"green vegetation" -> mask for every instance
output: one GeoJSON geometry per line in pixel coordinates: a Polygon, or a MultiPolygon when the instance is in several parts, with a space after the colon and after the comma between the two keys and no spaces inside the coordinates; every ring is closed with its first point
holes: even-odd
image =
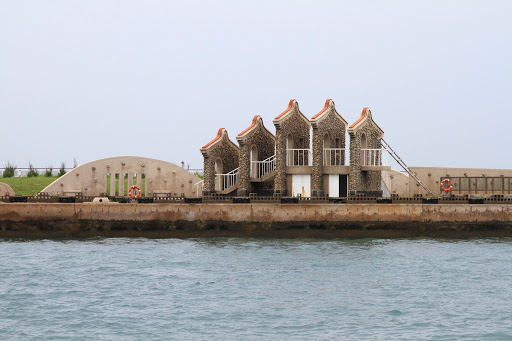
{"type": "Polygon", "coordinates": [[[17,168],[16,166],[12,164],[8,161],[7,166],[6,164],[5,169],[3,173],[3,177],[6,178],[10,178],[14,176],[15,169],[17,168]]]}
{"type": "Polygon", "coordinates": [[[66,173],[65,168],[65,162],[62,162],[61,164],[61,168],[59,169],[58,176],[59,177],[65,174],[66,173]]]}
{"type": "Polygon", "coordinates": [[[39,175],[39,174],[33,167],[32,163],[29,162],[29,170],[27,174],[27,177],[38,177],[39,175]]]}
{"type": "Polygon", "coordinates": [[[16,195],[33,196],[37,194],[50,184],[58,178],[55,175],[50,177],[13,177],[1,179],[0,181],[9,185],[14,191],[16,195]]]}
{"type": "Polygon", "coordinates": [[[51,165],[45,172],[45,176],[47,177],[51,177],[52,175],[53,169],[51,165]]]}
{"type": "Polygon", "coordinates": [[[197,171],[193,174],[198,177],[202,180],[204,179],[203,175],[200,175],[199,172],[197,172],[197,171]]]}

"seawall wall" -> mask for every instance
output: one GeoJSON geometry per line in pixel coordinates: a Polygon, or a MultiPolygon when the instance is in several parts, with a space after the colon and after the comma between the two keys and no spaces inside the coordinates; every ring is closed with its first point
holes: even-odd
{"type": "Polygon", "coordinates": [[[105,204],[82,203],[76,204],[34,203],[1,203],[0,208],[0,237],[42,238],[107,236],[112,237],[133,237],[176,238],[211,236],[315,237],[325,238],[348,237],[406,237],[429,236],[435,237],[512,236],[512,205],[500,204],[473,205],[467,204],[306,204],[281,204],[267,203],[245,204],[209,203],[197,204],[119,204],[115,203],[105,204]]]}

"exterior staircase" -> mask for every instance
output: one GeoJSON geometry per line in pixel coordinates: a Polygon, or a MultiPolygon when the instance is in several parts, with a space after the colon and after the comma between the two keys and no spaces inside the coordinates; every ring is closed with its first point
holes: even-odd
{"type": "Polygon", "coordinates": [[[221,194],[229,194],[238,189],[239,187],[239,168],[237,168],[225,174],[216,174],[216,178],[219,183],[216,185],[220,187],[221,188],[216,191],[221,194]]]}
{"type": "Polygon", "coordinates": [[[251,176],[251,182],[264,182],[272,180],[277,175],[276,166],[276,156],[275,154],[262,161],[251,161],[251,175],[257,175],[255,176],[251,176]]]}

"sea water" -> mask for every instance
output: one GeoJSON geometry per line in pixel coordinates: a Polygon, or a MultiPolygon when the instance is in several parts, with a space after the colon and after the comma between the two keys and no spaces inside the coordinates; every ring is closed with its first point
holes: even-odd
{"type": "Polygon", "coordinates": [[[512,239],[479,239],[457,240],[425,239],[350,239],[328,240],[214,238],[202,239],[118,239],[98,238],[78,240],[0,240],[0,340],[263,340],[303,339],[326,340],[511,340],[512,333],[512,239]]]}

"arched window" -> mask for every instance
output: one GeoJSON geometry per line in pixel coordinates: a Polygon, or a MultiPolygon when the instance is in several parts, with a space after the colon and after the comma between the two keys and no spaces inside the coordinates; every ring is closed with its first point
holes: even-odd
{"type": "Polygon", "coordinates": [[[216,184],[215,186],[217,191],[221,191],[223,190],[222,185],[222,176],[219,174],[223,174],[223,167],[222,160],[219,158],[217,158],[215,162],[215,168],[216,184]]]}
{"type": "Polygon", "coordinates": [[[250,154],[251,166],[251,177],[258,177],[258,172],[259,164],[255,161],[259,161],[258,156],[258,150],[255,144],[251,148],[250,154]]]}
{"type": "Polygon", "coordinates": [[[294,148],[293,141],[293,137],[291,133],[287,135],[286,144],[287,153],[286,157],[287,161],[287,165],[293,165],[293,156],[294,156],[292,148],[293,150],[294,148]]]}

